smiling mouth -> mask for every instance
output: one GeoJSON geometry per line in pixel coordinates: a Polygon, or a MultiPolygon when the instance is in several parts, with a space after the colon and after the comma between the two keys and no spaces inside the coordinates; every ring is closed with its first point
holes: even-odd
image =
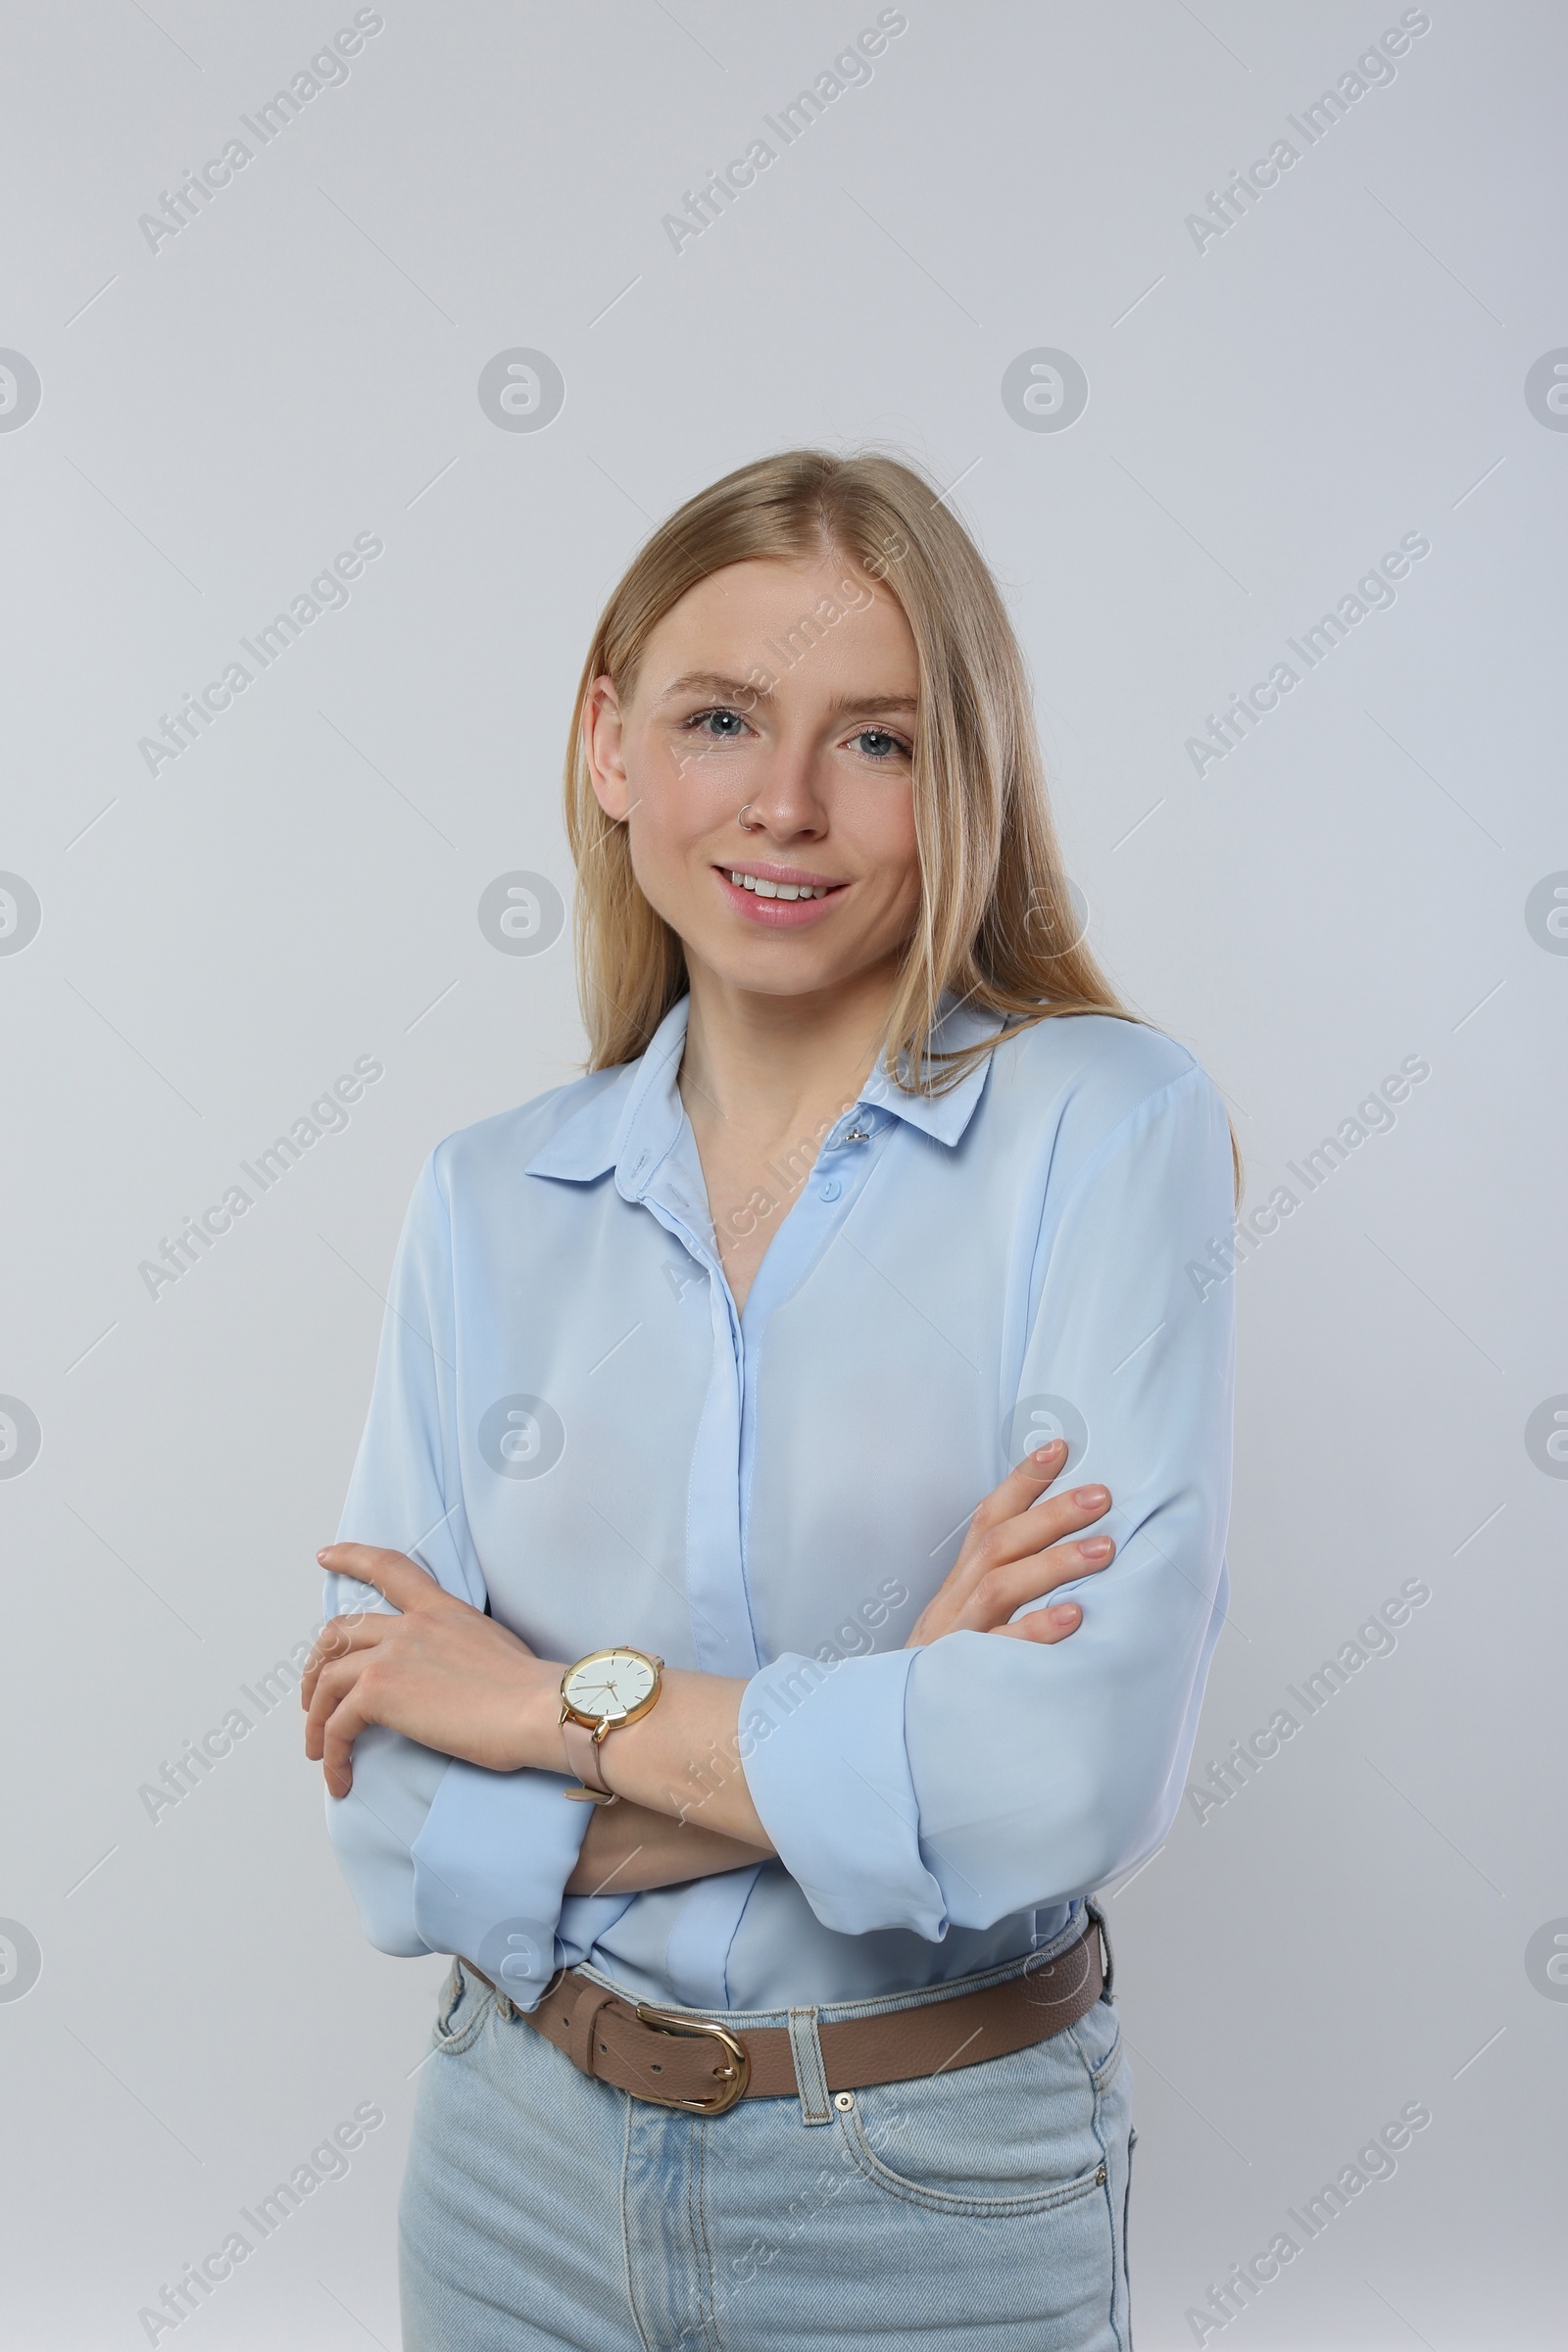
{"type": "Polygon", "coordinates": [[[775,899],[787,902],[823,899],[846,885],[806,881],[788,881],[758,874],[743,868],[721,868],[732,886],[749,891],[762,899],[775,899]]]}

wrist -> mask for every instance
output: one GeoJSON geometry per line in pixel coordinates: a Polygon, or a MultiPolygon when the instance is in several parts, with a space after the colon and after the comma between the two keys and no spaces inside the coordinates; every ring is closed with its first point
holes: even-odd
{"type": "Polygon", "coordinates": [[[566,1768],[560,1723],[561,1704],[560,1684],[564,1667],[559,1662],[530,1657],[519,1680],[515,1723],[517,1753],[515,1769],[534,1768],[562,1774],[566,1768]]]}

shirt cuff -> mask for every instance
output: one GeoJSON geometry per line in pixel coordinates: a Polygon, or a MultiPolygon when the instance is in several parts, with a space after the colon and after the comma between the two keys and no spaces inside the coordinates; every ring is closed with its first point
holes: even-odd
{"type": "Polygon", "coordinates": [[[457,1759],[450,1763],[414,1848],[414,1920],[427,1947],[467,1957],[522,2010],[534,2008],[556,1970],[556,1934],[566,1881],[575,1866],[593,1807],[566,1799],[567,1778],[538,1770],[499,1773],[457,1759]]]}
{"type": "Polygon", "coordinates": [[[933,1941],[945,1936],[948,1920],[942,1890],[921,1856],[918,1810],[905,1740],[906,1688],[916,1651],[905,1650],[830,1661],[786,1652],[756,1674],[741,1698],[738,1749],[754,1803],[781,1861],[824,1927],[849,1935],[903,1928],[933,1941]]]}

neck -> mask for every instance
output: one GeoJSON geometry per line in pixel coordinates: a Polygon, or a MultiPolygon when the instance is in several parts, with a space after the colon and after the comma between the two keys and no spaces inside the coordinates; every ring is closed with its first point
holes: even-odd
{"type": "Polygon", "coordinates": [[[837,983],[832,989],[806,995],[774,996],[737,989],[694,958],[689,958],[691,1005],[679,1087],[695,1128],[715,1118],[737,1132],[775,1136],[812,1128],[854,1102],[877,1057],[898,975],[895,964],[880,965],[837,983]]]}

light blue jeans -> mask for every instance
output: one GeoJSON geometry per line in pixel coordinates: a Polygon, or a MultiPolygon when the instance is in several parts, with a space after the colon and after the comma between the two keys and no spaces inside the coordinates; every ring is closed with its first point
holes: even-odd
{"type": "MultiPolygon", "coordinates": [[[[658,2106],[588,2079],[458,1961],[440,1998],[432,2055],[423,2068],[399,2220],[405,2352],[519,2352],[541,2346],[584,2352],[808,2352],[891,2343],[948,2352],[1130,2352],[1126,2230],[1130,2155],[1129,2083],[1115,2010],[1104,1997],[1072,2028],[1012,2055],[915,2081],[837,2094],[828,2124],[808,2123],[799,2097],[750,2099],[710,2120],[658,2106]]],[[[926,2001],[924,1993],[820,2009],[823,2023],[926,2001]]],[[[790,2024],[788,2012],[706,2012],[737,2030],[790,2024]]],[[[1021,1960],[939,1989],[957,1993],[1023,1973],[1021,1960]]]]}

